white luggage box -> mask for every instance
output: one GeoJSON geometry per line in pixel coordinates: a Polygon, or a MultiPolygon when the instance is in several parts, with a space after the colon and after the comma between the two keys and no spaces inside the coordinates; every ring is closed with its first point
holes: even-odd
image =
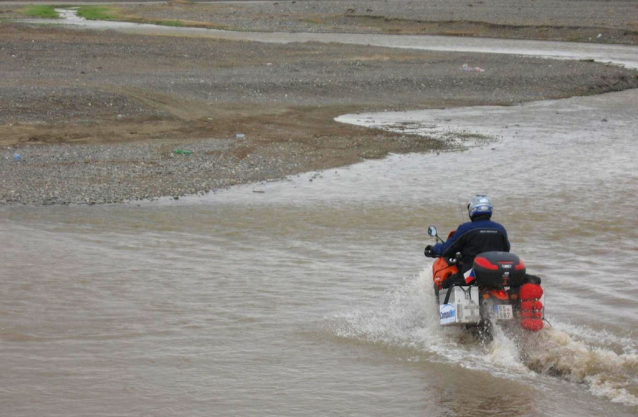
{"type": "Polygon", "coordinates": [[[448,289],[442,289],[439,293],[439,304],[440,324],[444,326],[454,325],[477,324],[480,320],[480,304],[478,289],[476,286],[456,286],[451,289],[450,297],[447,304],[443,304],[447,295],[448,289]]]}

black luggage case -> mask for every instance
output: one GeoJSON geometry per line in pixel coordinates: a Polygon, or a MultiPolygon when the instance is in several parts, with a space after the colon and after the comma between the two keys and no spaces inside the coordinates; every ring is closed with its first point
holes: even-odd
{"type": "Polygon", "coordinates": [[[473,267],[476,278],[475,279],[476,285],[497,288],[519,286],[523,284],[525,278],[526,270],[525,264],[521,261],[519,257],[509,252],[499,252],[495,251],[482,253],[476,256],[473,263],[473,267]]]}

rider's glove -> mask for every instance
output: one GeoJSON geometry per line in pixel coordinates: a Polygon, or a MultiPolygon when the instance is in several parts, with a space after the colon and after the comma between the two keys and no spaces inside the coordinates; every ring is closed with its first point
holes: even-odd
{"type": "Polygon", "coordinates": [[[432,247],[431,245],[427,245],[425,248],[424,255],[427,257],[429,257],[433,258],[437,256],[432,252],[432,247]]]}

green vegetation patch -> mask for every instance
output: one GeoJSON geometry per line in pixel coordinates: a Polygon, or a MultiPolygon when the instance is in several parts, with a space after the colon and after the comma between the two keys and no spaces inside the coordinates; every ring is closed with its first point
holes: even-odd
{"type": "Polygon", "coordinates": [[[28,16],[34,17],[49,18],[58,18],[59,14],[53,9],[58,6],[48,5],[34,5],[26,7],[21,10],[22,13],[28,16]]]}
{"type": "Polygon", "coordinates": [[[82,17],[88,20],[117,20],[116,13],[115,11],[107,6],[81,6],[78,10],[78,16],[82,17]]]}
{"type": "Polygon", "coordinates": [[[183,22],[180,20],[160,20],[153,23],[160,25],[168,26],[181,27],[185,26],[183,22]]]}

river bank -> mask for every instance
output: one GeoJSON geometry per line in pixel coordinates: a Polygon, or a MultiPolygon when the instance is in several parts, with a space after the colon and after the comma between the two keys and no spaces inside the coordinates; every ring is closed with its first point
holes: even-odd
{"type": "MultiPolygon", "coordinates": [[[[354,45],[295,43],[285,45],[161,36],[145,36],[63,28],[4,23],[0,27],[3,43],[0,50],[0,95],[0,144],[4,153],[0,159],[0,204],[38,204],[105,203],[202,193],[236,184],[273,180],[298,173],[341,166],[394,153],[441,151],[451,146],[444,141],[339,124],[332,119],[345,113],[484,105],[511,105],[523,102],[595,94],[638,87],[636,71],[591,62],[548,60],[503,55],[416,51],[354,45]],[[464,65],[485,70],[481,72],[463,71],[464,65]],[[13,156],[16,152],[22,157],[18,163],[13,156]]],[[[305,2],[305,7],[319,7],[319,2],[305,2]]],[[[173,12],[183,6],[171,5],[173,12]]]]}
{"type": "Polygon", "coordinates": [[[567,1],[557,2],[548,0],[532,1],[515,0],[465,1],[465,0],[414,2],[395,0],[305,1],[292,1],[213,3],[198,4],[188,3],[170,3],[166,5],[122,5],[119,14],[125,19],[133,21],[166,21],[181,20],[186,25],[232,30],[251,31],[317,32],[387,34],[407,34],[545,40],[631,44],[638,44],[638,23],[634,17],[638,12],[638,6],[631,2],[607,1],[567,1]]]}
{"type": "MultiPolygon", "coordinates": [[[[125,1],[105,2],[88,0],[77,4],[101,4],[117,20],[242,31],[333,33],[404,34],[546,40],[603,43],[638,44],[638,23],[635,18],[638,11],[638,4],[626,1],[570,0],[558,2],[550,0],[527,1],[523,0],[433,0],[425,2],[407,2],[400,0],[334,0],[264,1],[198,2],[182,1],[160,2],[131,2],[125,1]]],[[[22,17],[20,2],[0,2],[0,18],[9,19],[22,17]]]]}

